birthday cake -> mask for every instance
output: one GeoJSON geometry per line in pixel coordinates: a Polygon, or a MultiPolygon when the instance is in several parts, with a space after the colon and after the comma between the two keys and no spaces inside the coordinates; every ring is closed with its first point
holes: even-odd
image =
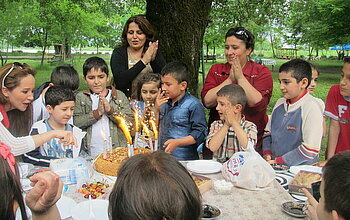
{"type": "MultiPolygon", "coordinates": [[[[121,164],[129,158],[128,155],[128,148],[126,147],[119,147],[112,150],[112,153],[107,153],[107,155],[106,159],[103,159],[103,153],[99,154],[96,158],[94,163],[94,167],[96,171],[107,175],[113,176],[117,176],[117,173],[119,168],[121,164]]],[[[142,148],[134,148],[134,152],[135,156],[136,154],[151,153],[151,150],[142,148]]]]}

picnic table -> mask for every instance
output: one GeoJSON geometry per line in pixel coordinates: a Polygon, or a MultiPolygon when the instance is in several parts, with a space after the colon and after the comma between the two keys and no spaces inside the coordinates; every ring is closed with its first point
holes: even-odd
{"type": "MultiPolygon", "coordinates": [[[[281,208],[281,204],[285,202],[294,200],[288,192],[274,179],[273,187],[264,190],[254,191],[234,187],[231,193],[223,195],[224,194],[218,194],[213,188],[202,194],[202,200],[203,204],[208,204],[217,207],[221,210],[221,215],[215,220],[254,219],[272,219],[270,220],[279,219],[297,219],[282,212],[281,208]]],[[[73,185],[69,185],[63,195],[74,200],[77,204],[86,200],[83,194],[77,192],[79,185],[73,185]]],[[[91,182],[98,181],[106,181],[111,184],[113,184],[117,177],[112,177],[101,174],[93,170],[93,174],[91,178],[91,182]]],[[[223,179],[221,172],[218,173],[201,175],[209,178],[213,181],[223,179]]],[[[186,167],[186,161],[181,163],[186,167]]],[[[69,217],[66,220],[74,218],[69,217]]]]}
{"type": "Polygon", "coordinates": [[[272,70],[273,72],[273,68],[276,64],[276,60],[270,59],[261,59],[262,63],[262,65],[266,65],[264,66],[271,65],[272,66],[272,70]]]}

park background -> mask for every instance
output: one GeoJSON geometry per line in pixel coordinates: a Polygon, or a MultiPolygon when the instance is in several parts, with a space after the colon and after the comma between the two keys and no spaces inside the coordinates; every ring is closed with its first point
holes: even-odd
{"type": "MultiPolygon", "coordinates": [[[[274,90],[268,109],[269,115],[277,99],[281,97],[277,76],[277,72],[280,65],[292,58],[298,57],[314,63],[320,70],[320,75],[317,88],[314,95],[325,101],[330,86],[339,82],[343,56],[347,56],[349,51],[343,50],[342,46],[350,43],[350,17],[348,13],[350,9],[350,0],[191,0],[125,0],[121,1],[105,0],[0,0],[0,37],[1,43],[0,51],[1,65],[15,61],[28,63],[38,71],[36,78],[36,86],[48,81],[53,68],[64,63],[70,63],[76,68],[81,77],[80,90],[86,89],[82,74],[82,65],[85,59],[91,56],[99,56],[103,58],[109,63],[111,51],[120,43],[120,37],[124,24],[129,17],[136,14],[145,14],[156,30],[156,37],[159,41],[159,49],[163,54],[167,61],[180,60],[186,63],[191,71],[189,86],[189,91],[198,97],[202,87],[203,80],[211,65],[220,62],[225,62],[223,48],[225,32],[230,28],[237,26],[244,26],[253,32],[256,38],[255,48],[251,58],[256,60],[263,59],[271,59],[276,60],[276,66],[269,66],[274,80],[274,90]],[[24,53],[28,48],[39,51],[32,53],[24,53]],[[341,45],[335,50],[329,50],[335,45],[341,45]],[[202,57],[211,59],[203,62],[202,57]]],[[[324,137],[322,147],[321,158],[323,160],[327,137],[324,137]]]]}

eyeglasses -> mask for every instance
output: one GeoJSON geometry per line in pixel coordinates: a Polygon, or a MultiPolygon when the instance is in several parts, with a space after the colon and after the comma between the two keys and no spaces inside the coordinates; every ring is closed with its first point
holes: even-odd
{"type": "Polygon", "coordinates": [[[249,37],[247,33],[246,34],[246,30],[240,30],[234,33],[238,35],[244,35],[248,40],[249,37]]]}
{"type": "Polygon", "coordinates": [[[2,80],[2,82],[1,86],[4,87],[5,87],[5,80],[8,75],[16,68],[14,67],[18,67],[22,69],[23,69],[23,64],[16,62],[15,61],[12,65],[12,66],[9,70],[4,76],[2,80]]]}

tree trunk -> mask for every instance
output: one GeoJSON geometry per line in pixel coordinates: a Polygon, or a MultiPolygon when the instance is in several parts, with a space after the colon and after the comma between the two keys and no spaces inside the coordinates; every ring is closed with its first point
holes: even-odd
{"type": "Polygon", "coordinates": [[[45,33],[45,41],[44,42],[42,55],[41,62],[41,66],[42,66],[44,62],[45,52],[47,44],[48,38],[48,34],[46,30],[45,33]]]}
{"type": "Polygon", "coordinates": [[[183,61],[189,68],[190,74],[188,87],[191,94],[198,97],[198,73],[200,61],[200,53],[202,45],[204,32],[208,24],[208,18],[211,8],[212,0],[194,0],[190,1],[184,0],[147,0],[146,12],[146,16],[157,32],[157,37],[159,40],[159,47],[167,62],[176,61],[183,61]]]}
{"type": "Polygon", "coordinates": [[[272,36],[272,35],[271,31],[269,34],[271,45],[272,52],[273,56],[273,58],[276,58],[276,56],[274,48],[274,41],[272,40],[274,40],[272,36]]]}

